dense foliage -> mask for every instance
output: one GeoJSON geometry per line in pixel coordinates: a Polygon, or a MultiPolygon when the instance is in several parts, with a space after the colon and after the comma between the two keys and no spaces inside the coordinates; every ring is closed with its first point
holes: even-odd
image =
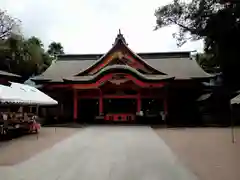
{"type": "Polygon", "coordinates": [[[0,69],[18,74],[22,76],[26,79],[31,76],[36,75],[41,73],[49,66],[56,55],[64,53],[63,48],[61,44],[55,42],[51,43],[47,52],[44,49],[43,43],[40,39],[36,37],[24,38],[24,36],[21,32],[20,21],[10,16],[4,11],[0,11],[0,69]]]}
{"type": "Polygon", "coordinates": [[[177,25],[179,28],[179,32],[173,35],[177,40],[178,45],[180,46],[189,40],[193,40],[204,39],[205,45],[205,52],[210,59],[219,66],[224,78],[224,82],[229,88],[240,84],[240,55],[239,51],[240,43],[240,1],[236,0],[191,0],[187,1],[175,0],[171,3],[161,7],[156,10],[155,15],[157,19],[157,24],[156,29],[171,25],[177,25]]]}
{"type": "Polygon", "coordinates": [[[54,57],[55,57],[60,54],[64,54],[63,45],[62,47],[61,43],[57,42],[52,42],[48,47],[48,52],[47,50],[48,54],[49,54],[54,57]]]}
{"type": "Polygon", "coordinates": [[[214,55],[209,53],[198,53],[195,58],[198,63],[202,69],[208,73],[213,74],[220,73],[220,68],[214,57],[214,55]]]}

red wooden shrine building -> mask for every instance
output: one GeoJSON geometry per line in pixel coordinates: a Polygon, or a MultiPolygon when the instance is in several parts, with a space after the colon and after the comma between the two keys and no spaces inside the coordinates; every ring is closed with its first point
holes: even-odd
{"type": "Polygon", "coordinates": [[[71,121],[87,122],[96,120],[105,122],[120,121],[127,121],[132,122],[145,121],[149,122],[153,120],[161,123],[161,118],[163,114],[167,117],[167,122],[176,122],[182,120],[189,121],[198,116],[198,112],[196,103],[196,99],[205,91],[202,82],[208,82],[211,76],[203,71],[194,60],[190,59],[190,52],[145,53],[136,53],[131,50],[125,40],[122,34],[119,32],[110,50],[105,54],[96,54],[62,55],[42,74],[33,79],[36,83],[42,85],[43,90],[59,102],[59,106],[50,112],[44,112],[44,116],[55,116],[60,121],[66,120],[71,121]]]}

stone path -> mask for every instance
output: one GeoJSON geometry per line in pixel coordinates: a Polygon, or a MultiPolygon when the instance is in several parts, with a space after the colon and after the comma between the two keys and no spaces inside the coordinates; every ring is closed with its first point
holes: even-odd
{"type": "Polygon", "coordinates": [[[179,163],[175,156],[162,139],[157,136],[150,127],[106,127],[108,126],[96,127],[92,126],[80,131],[76,134],[26,161],[16,165],[7,167],[0,167],[0,178],[6,180],[80,180],[78,179],[85,180],[195,180],[198,178],[187,169],[179,163]]]}

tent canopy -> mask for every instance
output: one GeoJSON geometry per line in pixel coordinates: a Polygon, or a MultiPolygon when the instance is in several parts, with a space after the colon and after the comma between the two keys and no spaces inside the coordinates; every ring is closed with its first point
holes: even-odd
{"type": "Polygon", "coordinates": [[[12,88],[8,86],[0,85],[0,101],[3,103],[8,103],[6,102],[13,103],[24,103],[23,96],[21,96],[20,92],[15,90],[12,88]]]}
{"type": "Polygon", "coordinates": [[[18,83],[11,82],[10,88],[9,86],[0,85],[0,101],[4,103],[13,103],[37,105],[54,105],[58,104],[58,102],[42,92],[35,88],[31,86],[18,83]]]}
{"type": "Polygon", "coordinates": [[[240,95],[237,95],[237,96],[231,99],[231,104],[240,104],[240,95]]]}

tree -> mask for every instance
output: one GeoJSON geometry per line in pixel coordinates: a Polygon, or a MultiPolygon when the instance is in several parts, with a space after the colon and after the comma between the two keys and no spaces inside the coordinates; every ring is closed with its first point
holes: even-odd
{"type": "Polygon", "coordinates": [[[33,36],[28,39],[23,40],[21,43],[19,55],[18,59],[22,60],[21,61],[22,68],[19,68],[21,72],[21,74],[26,74],[26,76],[30,76],[39,74],[43,72],[51,63],[52,59],[44,50],[42,41],[38,38],[33,36]]]}
{"type": "Polygon", "coordinates": [[[11,15],[8,15],[6,11],[2,11],[0,8],[0,40],[4,40],[9,38],[13,34],[21,34],[20,28],[20,24],[21,24],[19,20],[10,16],[11,15]]]}
{"type": "Polygon", "coordinates": [[[51,56],[56,57],[57,55],[64,54],[63,45],[62,47],[61,43],[57,42],[53,42],[49,45],[47,53],[48,52],[51,56]]]}
{"type": "Polygon", "coordinates": [[[43,44],[41,40],[38,38],[34,36],[33,36],[29,38],[28,41],[28,42],[37,46],[40,48],[43,48],[43,44]]]}
{"type": "Polygon", "coordinates": [[[212,54],[206,53],[200,53],[196,54],[196,60],[198,64],[199,64],[202,69],[208,73],[213,74],[219,73],[219,67],[217,63],[216,64],[216,59],[214,58],[212,54]]]}
{"type": "Polygon", "coordinates": [[[240,3],[236,0],[193,0],[186,2],[178,0],[175,0],[171,3],[161,7],[156,10],[155,15],[157,19],[156,25],[156,29],[171,25],[177,25],[179,28],[179,32],[174,34],[174,36],[177,40],[179,47],[189,40],[195,40],[204,39],[205,45],[205,52],[211,54],[212,58],[220,67],[224,80],[224,84],[229,87],[240,88],[240,77],[240,70],[239,72],[240,64],[240,55],[239,50],[240,44],[240,3]]]}
{"type": "Polygon", "coordinates": [[[0,70],[4,70],[21,75],[22,77],[27,79],[31,76],[39,74],[46,70],[50,66],[53,59],[59,54],[63,54],[64,52],[61,43],[53,42],[49,45],[49,51],[45,53],[43,42],[37,37],[33,36],[29,38],[25,38],[22,34],[20,24],[21,24],[19,20],[10,16],[4,11],[0,10],[0,70]]]}
{"type": "Polygon", "coordinates": [[[30,37],[29,39],[10,37],[7,39],[2,43],[2,47],[5,47],[1,49],[0,50],[0,59],[2,59],[2,61],[0,65],[1,69],[9,71],[20,75],[27,79],[31,76],[39,74],[45,70],[51,63],[52,59],[43,49],[43,45],[40,39],[36,37],[30,37]]]}

